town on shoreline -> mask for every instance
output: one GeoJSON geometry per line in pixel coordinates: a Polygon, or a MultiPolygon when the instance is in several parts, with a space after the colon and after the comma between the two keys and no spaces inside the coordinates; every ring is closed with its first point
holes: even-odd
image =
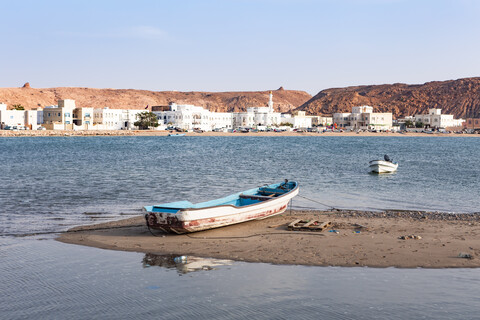
{"type": "Polygon", "coordinates": [[[419,114],[394,120],[391,112],[374,113],[374,107],[365,105],[352,107],[351,113],[334,113],[330,116],[318,115],[307,115],[305,111],[283,113],[274,111],[273,95],[270,91],[267,107],[248,107],[245,112],[214,112],[199,106],[171,103],[166,106],[147,106],[143,109],[119,109],[84,107],[76,107],[75,100],[69,99],[58,100],[58,105],[24,111],[22,106],[17,105],[9,111],[6,104],[0,102],[0,129],[8,131],[48,131],[48,136],[53,131],[61,134],[88,135],[94,131],[93,135],[133,135],[123,131],[145,130],[150,131],[147,135],[153,135],[153,131],[165,131],[185,133],[196,133],[213,132],[217,133],[282,132],[308,133],[347,132],[363,133],[420,132],[429,134],[440,133],[480,133],[480,119],[456,119],[450,114],[443,114],[439,108],[430,108],[427,114],[419,114]]]}
{"type": "MultiPolygon", "coordinates": [[[[298,131],[289,131],[277,132],[273,131],[267,132],[252,131],[246,132],[190,132],[182,133],[182,135],[190,137],[211,137],[215,136],[220,137],[350,137],[354,136],[361,137],[480,137],[480,134],[474,133],[470,134],[463,132],[450,133],[434,132],[436,133],[408,131],[402,132],[375,132],[335,131],[318,132],[298,131]]],[[[51,130],[40,130],[36,131],[32,130],[0,130],[0,137],[82,137],[105,136],[152,136],[165,137],[172,135],[172,131],[164,130],[107,130],[91,131],[51,130]]]]}

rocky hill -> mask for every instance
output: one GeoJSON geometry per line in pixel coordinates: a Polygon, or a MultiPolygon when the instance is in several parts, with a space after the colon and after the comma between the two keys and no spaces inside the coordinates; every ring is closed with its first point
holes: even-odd
{"type": "Polygon", "coordinates": [[[443,114],[453,114],[455,118],[480,117],[480,77],[454,80],[429,82],[421,85],[410,85],[398,83],[387,85],[380,85],[358,86],[342,88],[335,88],[323,90],[296,110],[306,110],[308,114],[322,114],[327,115],[337,112],[350,112],[353,106],[369,105],[374,107],[374,112],[392,112],[395,118],[416,114],[427,113],[429,108],[441,108],[443,114]]]}
{"type": "MultiPolygon", "coordinates": [[[[179,104],[191,104],[207,108],[211,111],[222,112],[231,112],[246,111],[247,107],[266,106],[269,98],[269,91],[241,92],[188,92],[166,91],[161,92],[129,89],[101,89],[70,87],[36,89],[31,87],[27,82],[22,88],[0,88],[0,102],[6,103],[9,108],[15,104],[19,104],[29,109],[51,105],[56,105],[58,99],[75,99],[77,107],[89,107],[100,108],[107,107],[119,109],[143,109],[147,106],[167,105],[172,102],[179,104]]],[[[281,112],[286,112],[298,107],[310,99],[311,95],[303,91],[285,90],[282,87],[273,91],[274,109],[281,112]]]]}

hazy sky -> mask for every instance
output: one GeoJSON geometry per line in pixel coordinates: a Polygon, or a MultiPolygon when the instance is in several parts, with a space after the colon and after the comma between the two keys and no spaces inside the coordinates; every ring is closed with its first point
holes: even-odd
{"type": "Polygon", "coordinates": [[[17,87],[28,81],[36,88],[62,86],[191,91],[220,91],[265,90],[279,88],[304,90],[312,94],[326,88],[370,84],[395,83],[417,83],[480,76],[480,1],[470,0],[226,0],[113,1],[90,0],[32,1],[0,0],[0,87],[17,87]]]}

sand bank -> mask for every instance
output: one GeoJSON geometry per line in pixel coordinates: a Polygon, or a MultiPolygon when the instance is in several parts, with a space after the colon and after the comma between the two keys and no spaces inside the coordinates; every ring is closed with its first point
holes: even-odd
{"type": "Polygon", "coordinates": [[[164,255],[186,255],[253,262],[325,266],[359,266],[416,268],[480,267],[480,218],[479,214],[469,215],[455,215],[415,212],[402,212],[318,211],[294,211],[263,220],[253,221],[226,227],[184,235],[166,234],[161,232],[153,231],[157,236],[153,236],[146,227],[142,216],[119,221],[74,228],[60,235],[58,240],[62,242],[115,250],[131,251],[164,255]],[[320,232],[298,231],[289,231],[286,226],[296,219],[315,220],[332,223],[331,229],[320,232]]]}
{"type": "MultiPolygon", "coordinates": [[[[323,133],[309,132],[251,132],[245,133],[237,132],[233,133],[221,132],[202,132],[204,133],[188,132],[184,134],[187,136],[197,137],[208,136],[239,137],[271,137],[294,136],[303,136],[307,137],[312,136],[322,137],[337,136],[360,136],[383,137],[414,137],[418,136],[433,137],[480,137],[480,134],[461,134],[449,133],[451,134],[437,133],[432,134],[411,132],[407,133],[363,132],[327,132],[323,133]]],[[[108,130],[88,131],[54,130],[45,130],[41,131],[29,130],[11,131],[13,130],[0,130],[0,137],[20,137],[24,136],[35,137],[62,136],[68,137],[83,136],[168,136],[169,131],[157,130],[108,130]]]]}

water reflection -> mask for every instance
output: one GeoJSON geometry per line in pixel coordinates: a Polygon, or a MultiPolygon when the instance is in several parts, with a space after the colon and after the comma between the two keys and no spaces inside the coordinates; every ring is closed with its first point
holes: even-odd
{"type": "Polygon", "coordinates": [[[159,255],[148,253],[146,253],[142,261],[143,268],[145,268],[153,266],[157,266],[169,269],[177,269],[178,274],[186,274],[186,273],[204,270],[214,270],[218,266],[224,266],[233,264],[232,260],[217,259],[211,258],[206,258],[191,256],[181,256],[169,254],[167,255],[159,255]]]}

